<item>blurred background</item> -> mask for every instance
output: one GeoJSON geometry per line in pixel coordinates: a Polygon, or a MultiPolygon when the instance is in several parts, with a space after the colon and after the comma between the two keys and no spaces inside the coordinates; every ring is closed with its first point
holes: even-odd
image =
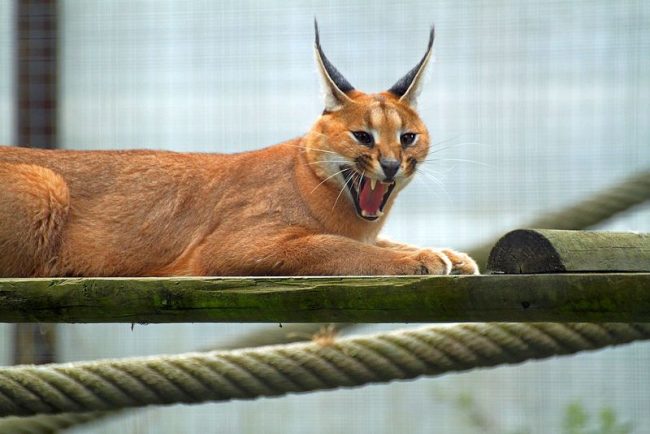
{"type": "MultiPolygon", "coordinates": [[[[369,92],[385,90],[417,63],[424,52],[431,23],[436,23],[435,59],[419,101],[419,110],[430,131],[435,150],[424,171],[401,195],[383,232],[387,237],[423,246],[449,246],[465,251],[547,212],[562,208],[650,167],[650,3],[642,0],[560,1],[339,1],[58,0],[0,1],[0,144],[75,149],[114,149],[139,148],[211,152],[237,152],[271,145],[304,134],[323,109],[313,55],[313,17],[319,20],[323,48],[330,59],[355,87],[369,92]]],[[[337,432],[408,433],[642,433],[650,431],[650,344],[636,344],[589,354],[403,383],[243,402],[144,409],[69,430],[73,433],[332,433],[337,432]],[[615,431],[606,429],[604,420],[614,420],[615,431]]],[[[136,325],[40,325],[25,334],[13,326],[0,325],[0,363],[7,365],[19,361],[65,361],[182,352],[234,344],[250,332],[276,331],[277,325],[234,324],[136,325]],[[30,353],[25,347],[35,342],[41,347],[30,353]]],[[[650,206],[646,203],[598,225],[596,229],[650,232],[650,206]]],[[[404,327],[399,324],[356,328],[350,333],[404,327]]]]}

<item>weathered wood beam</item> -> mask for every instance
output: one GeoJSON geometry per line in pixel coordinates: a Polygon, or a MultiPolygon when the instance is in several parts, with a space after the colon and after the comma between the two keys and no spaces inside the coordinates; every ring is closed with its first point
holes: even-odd
{"type": "Polygon", "coordinates": [[[203,322],[468,322],[476,321],[650,322],[650,273],[615,273],[595,274],[574,274],[500,275],[470,276],[283,278],[100,278],[0,279],[0,322],[111,322],[134,323],[203,322]]]}
{"type": "Polygon", "coordinates": [[[488,262],[488,271],[494,273],[516,274],[574,272],[650,272],[650,234],[627,232],[599,232],[539,229],[520,229],[508,233],[499,240],[491,251],[488,262]]]}

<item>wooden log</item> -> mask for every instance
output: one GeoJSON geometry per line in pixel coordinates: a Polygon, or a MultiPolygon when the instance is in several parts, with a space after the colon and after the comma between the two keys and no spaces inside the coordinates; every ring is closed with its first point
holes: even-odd
{"type": "MultiPolygon", "coordinates": [[[[650,169],[638,173],[593,195],[575,204],[544,214],[522,225],[523,227],[545,229],[580,230],[586,229],[630,208],[650,199],[650,169]]],[[[489,255],[497,240],[490,240],[467,251],[476,261],[479,265],[481,270],[485,270],[489,255]]]]}
{"type": "Polygon", "coordinates": [[[650,272],[650,234],[626,232],[602,232],[532,229],[523,229],[510,232],[502,237],[496,244],[490,254],[487,267],[489,273],[523,274],[534,273],[593,272],[650,272]]]}
{"type": "Polygon", "coordinates": [[[68,278],[46,279],[0,279],[0,322],[110,322],[133,323],[206,322],[467,322],[477,321],[642,322],[650,321],[650,273],[618,273],[598,274],[563,274],[452,276],[279,278],[68,278]]]}

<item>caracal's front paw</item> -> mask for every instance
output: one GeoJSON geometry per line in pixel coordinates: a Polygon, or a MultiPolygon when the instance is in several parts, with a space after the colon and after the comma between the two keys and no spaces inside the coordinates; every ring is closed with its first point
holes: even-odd
{"type": "Polygon", "coordinates": [[[455,251],[450,249],[442,249],[441,252],[447,256],[451,263],[451,270],[450,274],[457,275],[463,274],[476,275],[480,274],[479,269],[475,261],[468,255],[464,253],[455,251]]]}
{"type": "Polygon", "coordinates": [[[397,274],[433,275],[446,275],[450,273],[452,269],[452,264],[447,255],[441,252],[427,249],[420,249],[412,252],[405,253],[404,258],[403,265],[397,274]]]}

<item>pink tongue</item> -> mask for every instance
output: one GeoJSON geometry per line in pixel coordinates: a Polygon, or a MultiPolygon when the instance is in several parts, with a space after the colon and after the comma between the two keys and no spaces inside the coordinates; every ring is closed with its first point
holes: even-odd
{"type": "Polygon", "coordinates": [[[373,216],[377,214],[381,205],[385,191],[385,187],[383,183],[377,182],[375,190],[371,190],[371,182],[367,179],[363,184],[362,188],[359,194],[359,203],[361,210],[365,211],[369,215],[373,216]]]}

